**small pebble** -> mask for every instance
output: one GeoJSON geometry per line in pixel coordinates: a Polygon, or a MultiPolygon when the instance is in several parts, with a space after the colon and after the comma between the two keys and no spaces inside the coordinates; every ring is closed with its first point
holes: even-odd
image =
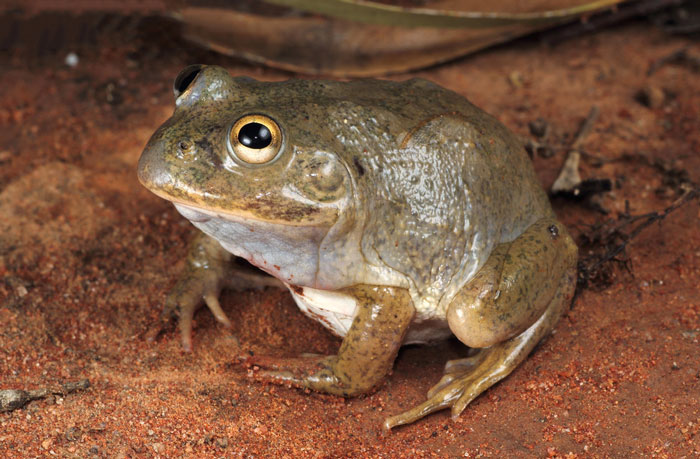
{"type": "Polygon", "coordinates": [[[66,66],[73,68],[77,66],[79,62],[79,58],[77,54],[74,52],[70,52],[70,53],[66,55],[64,62],[66,66]]]}
{"type": "Polygon", "coordinates": [[[665,99],[665,95],[664,91],[660,88],[653,86],[646,86],[637,93],[635,97],[638,102],[647,107],[652,108],[658,108],[664,103],[665,99]]]}
{"type": "Polygon", "coordinates": [[[6,389],[0,391],[0,412],[8,412],[22,407],[31,400],[31,398],[28,392],[22,390],[6,389]]]}
{"type": "Polygon", "coordinates": [[[225,449],[228,445],[228,439],[226,438],[218,438],[216,441],[218,447],[222,449],[225,449]]]}
{"type": "Polygon", "coordinates": [[[27,288],[25,286],[21,285],[19,285],[16,289],[17,296],[18,296],[21,298],[25,296],[28,292],[27,288]]]}
{"type": "Polygon", "coordinates": [[[547,121],[542,118],[538,118],[534,120],[529,122],[528,126],[531,134],[539,138],[544,137],[549,129],[549,125],[547,121]]]}
{"type": "Polygon", "coordinates": [[[65,433],[64,435],[66,439],[67,440],[73,442],[71,441],[76,441],[80,439],[82,433],[79,428],[74,427],[70,427],[65,433]]]}
{"type": "Polygon", "coordinates": [[[508,77],[508,79],[511,85],[516,88],[520,88],[523,87],[524,83],[524,78],[523,76],[518,70],[511,72],[508,77]]]}

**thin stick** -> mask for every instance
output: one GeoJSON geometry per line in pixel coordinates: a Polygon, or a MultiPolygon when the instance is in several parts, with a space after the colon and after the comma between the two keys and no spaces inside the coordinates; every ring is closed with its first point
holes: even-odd
{"type": "Polygon", "coordinates": [[[592,130],[593,126],[599,115],[599,108],[596,106],[592,106],[589,113],[582,123],[572,144],[559,175],[550,189],[552,193],[571,191],[582,182],[579,171],[579,167],[581,154],[580,147],[583,142],[592,130]]]}
{"type": "Polygon", "coordinates": [[[608,250],[594,263],[589,266],[585,266],[585,262],[582,260],[579,266],[579,271],[581,275],[579,279],[579,285],[581,288],[585,286],[590,278],[591,274],[597,272],[598,269],[606,263],[614,259],[626,249],[627,245],[631,243],[640,233],[654,223],[663,220],[670,214],[692,200],[700,197],[700,187],[696,186],[686,192],[669,206],[660,212],[653,212],[637,216],[630,216],[626,215],[622,223],[608,232],[609,234],[618,233],[623,238],[622,242],[608,250]],[[631,232],[626,234],[620,232],[621,229],[639,220],[643,220],[640,224],[633,228],[631,232]]]}

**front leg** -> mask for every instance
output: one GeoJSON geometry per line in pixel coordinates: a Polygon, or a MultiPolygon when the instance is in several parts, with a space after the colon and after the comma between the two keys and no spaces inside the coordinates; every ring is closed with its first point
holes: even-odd
{"type": "Polygon", "coordinates": [[[359,285],[340,291],[355,298],[357,303],[357,313],[337,355],[317,359],[315,369],[298,368],[290,370],[262,371],[258,375],[276,382],[287,382],[299,387],[342,396],[352,396],[367,392],[380,383],[390,371],[406,333],[415,313],[414,307],[407,290],[398,288],[359,285]]]}
{"type": "Polygon", "coordinates": [[[169,328],[175,319],[181,334],[182,345],[185,351],[191,351],[192,346],[191,336],[193,315],[202,304],[206,304],[218,322],[228,328],[233,326],[220,306],[218,298],[223,288],[241,289],[271,286],[281,288],[285,287],[280,281],[268,275],[238,266],[232,262],[233,256],[228,252],[214,239],[202,233],[198,233],[190,243],[185,261],[185,266],[176,284],[168,293],[160,322],[148,332],[147,339],[152,340],[169,328]]]}

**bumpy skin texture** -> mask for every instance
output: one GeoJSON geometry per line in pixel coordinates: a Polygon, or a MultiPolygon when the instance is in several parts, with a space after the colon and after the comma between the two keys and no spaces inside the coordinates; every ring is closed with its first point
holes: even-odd
{"type": "MultiPolygon", "coordinates": [[[[425,404],[386,420],[385,428],[411,422],[437,409],[451,407],[455,416],[480,393],[512,371],[556,323],[573,292],[577,251],[566,229],[557,222],[520,141],[499,122],[454,93],[421,79],[401,83],[367,80],[348,83],[292,80],[275,84],[233,77],[220,67],[188,67],[175,81],[176,111],[153,136],[139,161],[139,179],[156,194],[175,203],[179,211],[229,252],[242,257],[281,280],[301,298],[304,292],[333,291],[355,302],[354,318],[337,356],[311,360],[311,366],[261,372],[264,377],[330,393],[348,396],[368,391],[385,377],[405,336],[417,328],[450,329],[464,344],[483,349],[464,361],[448,363],[444,377],[431,391],[425,404]],[[261,164],[246,163],[229,141],[234,122],[249,115],[267,117],[280,128],[282,141],[273,159],[261,164]]],[[[223,259],[214,241],[200,236],[189,256],[188,269],[169,297],[165,317],[180,314],[184,342],[188,346],[191,315],[203,299],[223,324],[227,321],[213,301],[230,272],[197,259],[204,253],[223,259]]]]}

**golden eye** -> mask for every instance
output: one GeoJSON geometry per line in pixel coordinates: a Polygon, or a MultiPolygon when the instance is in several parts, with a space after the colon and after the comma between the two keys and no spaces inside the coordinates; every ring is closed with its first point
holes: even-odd
{"type": "Polygon", "coordinates": [[[229,139],[230,149],[238,159],[246,163],[253,164],[261,164],[269,162],[277,156],[282,146],[282,134],[281,130],[275,121],[268,117],[263,115],[254,114],[244,116],[235,122],[230,130],[229,139]]]}

